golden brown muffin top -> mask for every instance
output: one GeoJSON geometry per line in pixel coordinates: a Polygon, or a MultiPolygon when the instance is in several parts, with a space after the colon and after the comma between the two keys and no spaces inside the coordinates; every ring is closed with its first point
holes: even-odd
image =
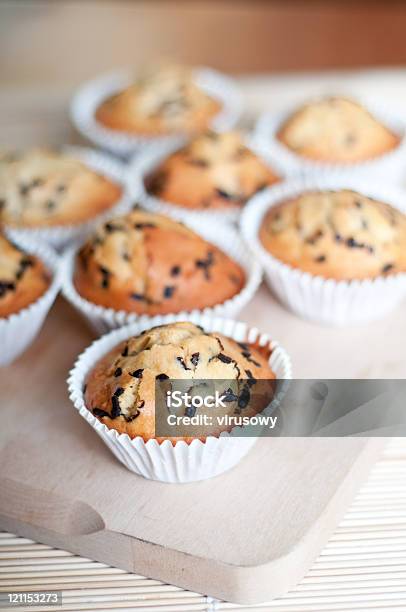
{"type": "Polygon", "coordinates": [[[255,193],[279,180],[278,176],[271,170],[244,144],[242,135],[235,131],[220,133],[208,131],[194,139],[186,146],[170,155],[146,180],[147,191],[175,204],[192,208],[208,209],[213,208],[239,208],[255,193]]]}
{"type": "Polygon", "coordinates": [[[241,267],[214,245],[209,243],[183,224],[163,216],[136,209],[130,213],[101,225],[80,251],[77,260],[74,280],[78,292],[90,301],[108,307],[140,313],[157,314],[202,308],[223,302],[240,291],[245,281],[245,275],[241,267]]]}
{"type": "Polygon", "coordinates": [[[34,256],[26,253],[11,242],[0,232],[0,317],[5,317],[22,309],[34,301],[44,293],[50,284],[50,276],[43,265],[41,261],[34,256]]]}
{"type": "MultiPolygon", "coordinates": [[[[85,392],[85,403],[89,410],[107,426],[115,429],[121,433],[126,432],[132,437],[141,436],[145,439],[155,436],[155,380],[214,380],[241,381],[241,390],[238,385],[233,387],[237,396],[239,390],[249,396],[249,390],[260,380],[274,379],[275,375],[269,365],[267,359],[259,350],[244,343],[238,343],[216,332],[207,333],[200,327],[190,322],[178,322],[152,328],[135,337],[130,338],[116,347],[99,361],[87,377],[85,392]]],[[[237,400],[228,401],[227,413],[233,414],[237,407],[237,400]]]]}
{"type": "Polygon", "coordinates": [[[3,222],[14,226],[35,227],[51,226],[80,223],[93,217],[115,204],[121,195],[121,188],[68,154],[39,148],[20,153],[8,153],[0,154],[0,218],[3,222]]]}
{"type": "Polygon", "coordinates": [[[406,217],[400,212],[389,205],[375,200],[354,191],[347,190],[331,191],[307,192],[271,208],[266,214],[260,229],[260,239],[265,248],[277,259],[295,268],[328,278],[347,280],[369,278],[406,271],[406,217]]]}
{"type": "Polygon", "coordinates": [[[379,121],[364,107],[356,102],[349,99],[338,97],[330,97],[304,105],[288,118],[279,130],[277,138],[296,153],[308,158],[328,162],[357,162],[371,159],[395,148],[399,143],[400,138],[379,121]]]}
{"type": "Polygon", "coordinates": [[[104,101],[96,112],[96,118],[112,128],[141,133],[164,133],[188,131],[194,131],[193,126],[190,122],[195,118],[199,124],[201,118],[201,114],[205,115],[206,125],[211,117],[219,111],[219,104],[209,96],[196,84],[192,70],[188,67],[176,65],[164,65],[156,69],[148,70],[130,86],[104,101]]]}

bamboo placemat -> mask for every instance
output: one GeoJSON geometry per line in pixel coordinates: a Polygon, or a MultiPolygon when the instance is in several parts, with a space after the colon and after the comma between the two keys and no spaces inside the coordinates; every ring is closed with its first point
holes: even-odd
{"type": "MultiPolygon", "coordinates": [[[[79,612],[83,610],[157,611],[164,612],[231,610],[263,610],[293,612],[349,612],[368,611],[381,612],[406,610],[406,439],[393,439],[387,446],[382,458],[376,465],[336,531],[304,579],[293,591],[271,603],[247,607],[226,603],[118,569],[7,533],[0,533],[0,592],[10,591],[61,590],[63,595],[63,607],[34,607],[38,612],[64,610],[79,612]]],[[[34,608],[18,607],[21,612],[34,608]]]]}

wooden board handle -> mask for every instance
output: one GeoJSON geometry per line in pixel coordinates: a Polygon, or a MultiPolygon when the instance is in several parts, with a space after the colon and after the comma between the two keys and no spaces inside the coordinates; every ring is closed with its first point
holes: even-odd
{"type": "Polygon", "coordinates": [[[0,513],[17,520],[63,534],[70,535],[84,535],[94,533],[104,529],[105,525],[101,515],[89,505],[78,500],[72,501],[53,493],[42,491],[6,478],[0,478],[0,513]]]}

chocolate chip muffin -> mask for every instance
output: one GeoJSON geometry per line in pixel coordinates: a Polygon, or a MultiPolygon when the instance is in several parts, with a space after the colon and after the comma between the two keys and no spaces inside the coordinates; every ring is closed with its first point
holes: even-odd
{"type": "Polygon", "coordinates": [[[33,303],[44,294],[50,285],[51,281],[51,276],[39,259],[32,255],[28,254],[19,248],[7,239],[4,234],[0,233],[0,319],[5,318],[14,313],[16,313],[33,303]]]}
{"type": "Polygon", "coordinates": [[[267,167],[243,142],[241,135],[237,132],[218,133],[210,131],[193,139],[188,145],[173,153],[154,171],[146,178],[146,190],[151,194],[173,204],[192,209],[208,210],[213,209],[237,209],[244,205],[249,198],[259,191],[280,180],[276,173],[267,167]]]}
{"type": "Polygon", "coordinates": [[[77,256],[74,283],[79,294],[91,302],[102,306],[124,311],[150,315],[190,311],[220,304],[237,294],[245,284],[245,274],[241,267],[215,246],[209,243],[184,225],[162,216],[135,209],[130,213],[102,225],[86,243],[77,256]]]}
{"type": "Polygon", "coordinates": [[[406,271],[406,216],[389,205],[350,190],[332,191],[307,192],[271,208],[265,216],[260,228],[259,237],[266,250],[277,259],[291,266],[315,275],[338,280],[369,279],[382,275],[388,275],[406,271]]]}
{"type": "Polygon", "coordinates": [[[377,157],[394,149],[399,145],[400,138],[378,120],[364,107],[352,100],[338,97],[330,97],[306,105],[295,112],[282,126],[277,134],[277,138],[290,149],[303,157],[324,162],[348,163],[361,162],[377,157]]]}
{"type": "MultiPolygon", "coordinates": [[[[259,381],[274,381],[275,375],[268,363],[270,350],[236,342],[219,333],[205,333],[202,328],[190,322],[178,322],[153,328],[125,341],[104,356],[88,374],[85,386],[85,405],[105,425],[121,433],[127,433],[132,439],[140,435],[145,441],[155,437],[155,385],[157,380],[190,380],[192,390],[194,381],[198,385],[201,380],[227,381],[232,388],[224,390],[226,407],[220,414],[242,414],[250,416],[265,408],[271,397],[255,397],[254,390],[259,381]]],[[[223,430],[214,425],[207,435],[217,435],[223,430]]],[[[206,409],[202,408],[198,412],[203,414],[206,409]]],[[[268,385],[270,392],[274,386],[268,385]]]]}
{"type": "Polygon", "coordinates": [[[191,69],[179,66],[166,66],[154,71],[148,72],[128,88],[105,100],[96,111],[96,118],[98,122],[111,129],[129,133],[149,136],[176,133],[195,133],[203,130],[208,127],[212,119],[221,109],[220,104],[209,96],[196,85],[191,69]]]}
{"type": "Polygon", "coordinates": [[[102,213],[117,203],[122,193],[121,187],[93,170],[80,161],[66,154],[43,149],[33,149],[20,154],[0,154],[0,220],[9,226],[29,228],[62,226],[79,224],[87,221],[102,213]]]}

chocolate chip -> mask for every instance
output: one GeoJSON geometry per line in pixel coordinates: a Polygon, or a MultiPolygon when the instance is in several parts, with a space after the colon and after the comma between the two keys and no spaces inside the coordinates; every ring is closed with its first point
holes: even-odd
{"type": "Polygon", "coordinates": [[[105,417],[110,417],[110,414],[107,412],[101,409],[96,407],[97,408],[93,408],[92,411],[93,415],[100,418],[105,417]]]}
{"type": "Polygon", "coordinates": [[[187,406],[185,412],[185,416],[190,417],[196,416],[195,415],[196,411],[196,407],[194,406],[187,406]]]}
{"type": "Polygon", "coordinates": [[[198,159],[190,158],[192,159],[188,159],[187,162],[189,164],[197,167],[206,168],[210,165],[208,161],[203,159],[198,159]]]}
{"type": "Polygon", "coordinates": [[[231,388],[230,388],[226,390],[221,397],[222,401],[227,402],[225,403],[237,401],[238,400],[238,396],[234,394],[231,388]]]}
{"type": "Polygon", "coordinates": [[[167,173],[163,170],[158,170],[153,174],[146,178],[145,184],[148,192],[156,195],[160,195],[164,188],[166,183],[167,177],[167,173]]]}
{"type": "Polygon", "coordinates": [[[106,223],[104,226],[104,228],[107,233],[111,233],[115,231],[116,227],[111,223],[106,223]]]}
{"type": "Polygon", "coordinates": [[[357,200],[356,202],[355,200],[355,206],[358,208],[362,208],[363,205],[362,202],[361,202],[357,200]]]}
{"type": "Polygon", "coordinates": [[[249,370],[245,370],[245,372],[247,375],[249,380],[247,382],[248,386],[250,387],[256,384],[257,380],[252,374],[253,373],[249,370]]]}
{"type": "Polygon", "coordinates": [[[137,293],[131,293],[130,296],[133,299],[139,301],[144,301],[145,299],[144,295],[137,293]]]}
{"type": "Polygon", "coordinates": [[[111,399],[112,403],[112,407],[111,416],[112,418],[116,418],[121,415],[121,410],[119,400],[117,396],[115,395],[113,395],[111,399]]]}
{"type": "Polygon", "coordinates": [[[127,357],[128,355],[128,345],[126,345],[121,354],[123,357],[127,357]]]}
{"type": "Polygon", "coordinates": [[[390,263],[386,264],[385,264],[382,269],[382,273],[384,274],[388,272],[394,268],[394,264],[390,263]]]}
{"type": "Polygon", "coordinates": [[[226,364],[228,364],[232,362],[233,361],[230,357],[223,354],[224,353],[219,353],[217,356],[218,359],[222,362],[226,364]]]}
{"type": "Polygon", "coordinates": [[[184,370],[190,370],[189,366],[188,368],[183,358],[181,357],[176,357],[177,361],[181,364],[184,370]]]}
{"type": "Polygon", "coordinates": [[[130,375],[135,378],[141,379],[143,377],[143,373],[144,369],[142,368],[140,368],[131,373],[130,375]]]}
{"type": "Polygon", "coordinates": [[[172,267],[170,273],[171,276],[177,276],[179,275],[181,271],[181,267],[178,265],[176,265],[172,267]]]}
{"type": "Polygon", "coordinates": [[[66,189],[66,185],[61,184],[57,186],[57,192],[60,193],[64,192],[66,189]]]}
{"type": "Polygon", "coordinates": [[[159,374],[156,377],[157,380],[165,380],[169,379],[169,376],[163,373],[159,374]]]}
{"type": "Polygon", "coordinates": [[[126,422],[132,422],[134,420],[141,414],[139,409],[137,409],[135,413],[129,416],[126,416],[124,417],[126,422]]]}
{"type": "Polygon", "coordinates": [[[307,238],[305,242],[309,244],[313,245],[323,236],[323,232],[322,230],[318,230],[318,231],[308,238],[307,238]]]}
{"type": "Polygon", "coordinates": [[[53,211],[51,210],[55,209],[56,205],[55,201],[51,200],[49,200],[45,203],[45,207],[46,207],[48,211],[53,211]]]}
{"type": "Polygon", "coordinates": [[[247,406],[250,400],[250,392],[248,386],[244,386],[244,387],[238,399],[238,407],[241,409],[245,409],[247,406]]]}
{"type": "Polygon", "coordinates": [[[216,188],[216,194],[223,199],[232,200],[239,199],[234,195],[229,193],[222,189],[218,188],[216,188]]]}
{"type": "Polygon", "coordinates": [[[21,184],[19,186],[19,192],[21,196],[24,196],[28,194],[29,190],[29,185],[21,184]]]}
{"type": "Polygon", "coordinates": [[[190,360],[193,366],[194,365],[196,367],[199,361],[199,356],[200,356],[199,352],[195,352],[197,353],[193,353],[190,360]]]}
{"type": "Polygon", "coordinates": [[[326,261],[326,257],[325,255],[321,255],[317,257],[313,260],[317,263],[322,263],[326,261]]]}
{"type": "Polygon", "coordinates": [[[248,361],[252,363],[258,367],[260,367],[260,364],[256,361],[252,359],[251,354],[249,350],[245,350],[241,352],[243,356],[248,361]]]}
{"type": "Polygon", "coordinates": [[[214,263],[214,253],[211,251],[209,251],[206,259],[201,259],[195,260],[195,265],[196,267],[204,270],[204,272],[206,280],[210,280],[210,268],[214,263]]]}
{"type": "Polygon", "coordinates": [[[114,393],[114,396],[117,397],[121,396],[124,392],[124,388],[120,387],[118,387],[114,393]]]}
{"type": "Polygon", "coordinates": [[[20,267],[25,269],[34,265],[32,258],[25,256],[24,256],[20,262],[20,267]]]}
{"type": "Polygon", "coordinates": [[[238,342],[239,347],[245,351],[248,351],[249,349],[249,348],[248,344],[240,342],[238,342]]]}
{"type": "Polygon", "coordinates": [[[122,369],[123,368],[119,367],[115,370],[114,375],[116,377],[120,377],[122,374],[122,369]]]}
{"type": "Polygon", "coordinates": [[[102,288],[103,288],[107,289],[109,285],[109,280],[110,274],[111,274],[109,270],[102,266],[99,266],[99,269],[102,275],[102,280],[101,284],[102,288]]]}
{"type": "Polygon", "coordinates": [[[163,297],[166,299],[168,299],[172,297],[175,290],[175,287],[173,286],[166,286],[164,289],[163,293],[163,297]]]}
{"type": "Polygon", "coordinates": [[[14,291],[15,289],[16,288],[14,283],[9,281],[0,281],[0,297],[4,297],[8,291],[14,291]]]}
{"type": "Polygon", "coordinates": [[[134,224],[134,228],[139,230],[141,229],[150,228],[154,228],[157,226],[153,223],[149,222],[140,222],[134,224]]]}

